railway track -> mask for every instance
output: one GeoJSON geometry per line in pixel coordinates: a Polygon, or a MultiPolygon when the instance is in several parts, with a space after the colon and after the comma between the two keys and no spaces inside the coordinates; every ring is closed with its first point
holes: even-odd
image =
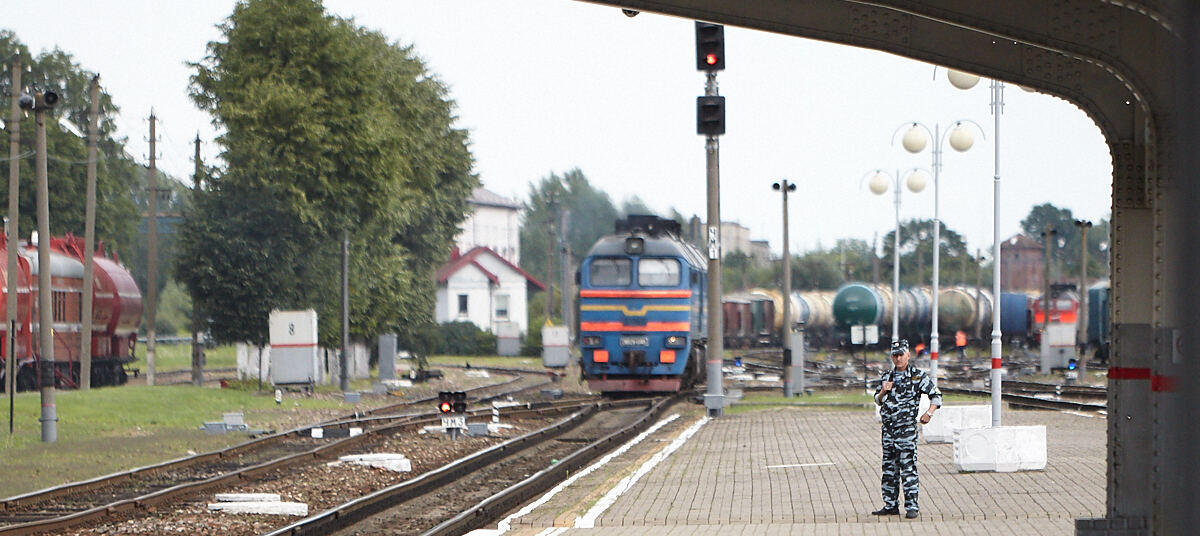
{"type": "Polygon", "coordinates": [[[331,534],[349,535],[366,534],[418,534],[433,536],[461,534],[496,520],[506,512],[527,501],[646,428],[673,402],[682,398],[677,396],[648,399],[609,400],[592,403],[566,418],[547,427],[470,455],[413,479],[348,502],[272,532],[269,536],[331,534]]]}
{"type": "MultiPolygon", "coordinates": [[[[433,423],[439,419],[432,411],[399,412],[431,403],[434,398],[428,397],[390,405],[255,439],[232,447],[12,497],[0,502],[0,534],[31,534],[98,522],[111,516],[135,513],[206,489],[250,482],[273,471],[319,461],[350,448],[364,446],[379,437],[433,423]],[[313,427],[343,431],[328,434],[348,436],[335,441],[311,439],[313,427]],[[360,427],[364,434],[348,437],[350,427],[360,427]]],[[[517,376],[507,381],[469,390],[476,404],[546,385],[550,380],[530,382],[523,380],[529,376],[517,376]]],[[[553,404],[541,403],[505,410],[508,415],[536,414],[548,411],[562,411],[553,404]]],[[[560,404],[568,407],[588,403],[568,400],[560,404]]],[[[470,412],[476,415],[492,415],[489,409],[470,412]]]]}

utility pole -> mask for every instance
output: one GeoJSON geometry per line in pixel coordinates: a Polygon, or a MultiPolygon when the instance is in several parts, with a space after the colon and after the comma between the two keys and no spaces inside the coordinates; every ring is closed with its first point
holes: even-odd
{"type": "MultiPolygon", "coordinates": [[[[201,322],[198,296],[192,296],[192,346],[191,350],[192,376],[192,384],[197,387],[203,387],[203,377],[204,355],[200,342],[201,322]]],[[[200,150],[201,141],[198,132],[194,141],[194,163],[195,167],[193,179],[193,211],[196,211],[196,204],[200,195],[200,187],[202,172],[202,164],[200,150]]]]}
{"type": "MultiPolygon", "coordinates": [[[[790,398],[793,394],[792,375],[793,371],[791,339],[792,316],[791,305],[791,281],[790,258],[788,231],[788,205],[787,200],[789,191],[795,191],[796,187],[794,183],[790,183],[785,179],[773,184],[773,189],[782,192],[783,212],[783,256],[781,265],[783,273],[783,323],[782,330],[783,360],[783,396],[790,398]]],[[[843,277],[845,264],[844,255],[844,242],[842,248],[842,259],[843,277]]]]}
{"type": "Polygon", "coordinates": [[[1086,380],[1087,362],[1086,354],[1088,341],[1089,308],[1088,304],[1089,294],[1087,284],[1087,267],[1088,263],[1087,238],[1088,230],[1093,226],[1092,222],[1084,220],[1076,220],[1075,224],[1081,229],[1081,260],[1079,285],[1080,303],[1080,314],[1078,315],[1077,334],[1079,353],[1079,371],[1080,377],[1086,380]]]}
{"type": "MultiPolygon", "coordinates": [[[[7,288],[11,297],[18,294],[17,261],[17,248],[19,205],[19,147],[21,80],[21,63],[18,55],[13,61],[11,73],[10,114],[7,126],[10,132],[9,174],[8,189],[8,223],[6,227],[7,269],[7,288]]],[[[14,402],[16,390],[15,376],[17,372],[15,355],[16,341],[15,329],[17,313],[17,299],[8,299],[6,305],[6,331],[4,352],[6,371],[6,391],[9,402],[9,427],[10,437],[14,432],[14,402]]]]}
{"type": "Polygon", "coordinates": [[[880,279],[880,268],[879,259],[877,251],[878,241],[878,232],[876,231],[873,235],[872,247],[871,252],[873,280],[874,289],[878,290],[880,279]]]}
{"type": "Polygon", "coordinates": [[[38,270],[39,344],[40,364],[39,377],[41,392],[41,408],[42,442],[52,443],[57,441],[57,420],[55,397],[55,379],[54,346],[50,249],[49,202],[45,122],[46,112],[54,107],[58,99],[57,94],[51,91],[37,92],[34,103],[36,134],[36,178],[37,184],[38,270]]]}
{"type": "Polygon", "coordinates": [[[343,234],[341,251],[342,257],[341,292],[342,348],[340,364],[340,387],[343,392],[348,392],[350,387],[348,361],[350,348],[349,335],[349,293],[348,282],[349,260],[349,236],[348,229],[344,229],[343,234]]]}
{"type": "Polygon", "coordinates": [[[1041,233],[1044,243],[1044,254],[1043,273],[1044,277],[1043,288],[1043,311],[1042,338],[1046,337],[1050,318],[1050,290],[1051,286],[1050,279],[1051,248],[1057,234],[1057,230],[1046,224],[1045,230],[1041,233]]]}
{"type": "Polygon", "coordinates": [[[561,310],[561,318],[563,326],[567,329],[568,340],[572,340],[571,336],[570,289],[571,289],[569,263],[569,252],[567,238],[567,226],[569,210],[565,209],[560,211],[558,235],[560,252],[561,310]]]}
{"type": "Polygon", "coordinates": [[[90,390],[92,355],[92,336],[94,313],[94,268],[95,214],[99,126],[99,75],[92,78],[89,96],[89,129],[85,217],[85,235],[83,288],[81,318],[82,322],[80,360],[80,390],[90,390]]]}
{"type": "MultiPolygon", "coordinates": [[[[553,293],[554,286],[553,281],[553,262],[554,238],[548,235],[547,240],[545,263],[546,268],[545,311],[545,321],[550,322],[552,313],[553,293]]],[[[550,219],[548,223],[553,227],[555,224],[558,204],[554,190],[547,192],[549,197],[547,205],[550,212],[550,219]]]]}
{"type": "Polygon", "coordinates": [[[156,328],[157,288],[157,239],[158,191],[156,177],[156,118],[152,109],[149,119],[149,164],[148,173],[149,195],[147,284],[146,322],[147,344],[146,350],[147,370],[147,385],[155,386],[156,328]]]}
{"type": "MultiPolygon", "coordinates": [[[[975,257],[976,263],[976,287],[978,295],[982,297],[982,269],[983,257],[980,249],[978,249],[975,257]]],[[[981,308],[981,300],[976,300],[977,306],[974,336],[977,340],[981,338],[982,325],[981,308]]],[[[998,294],[993,296],[992,313],[994,315],[1000,314],[1000,308],[1001,298],[998,294]]]]}

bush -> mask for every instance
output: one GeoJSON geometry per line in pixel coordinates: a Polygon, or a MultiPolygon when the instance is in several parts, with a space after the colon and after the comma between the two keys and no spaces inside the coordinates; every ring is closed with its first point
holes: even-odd
{"type": "Polygon", "coordinates": [[[496,355],[497,337],[490,332],[481,329],[471,322],[451,322],[439,325],[439,337],[440,341],[437,353],[444,355],[496,355]]]}
{"type": "Polygon", "coordinates": [[[521,344],[520,355],[530,357],[541,357],[543,352],[541,331],[545,323],[545,316],[540,310],[536,312],[530,312],[528,317],[529,321],[527,333],[523,337],[521,344]]]}

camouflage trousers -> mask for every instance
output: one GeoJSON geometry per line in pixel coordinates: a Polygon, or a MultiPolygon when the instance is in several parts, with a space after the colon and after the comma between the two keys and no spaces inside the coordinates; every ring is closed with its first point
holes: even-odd
{"type": "Polygon", "coordinates": [[[902,485],[906,511],[919,511],[918,496],[919,486],[917,469],[916,434],[899,439],[884,432],[882,439],[882,468],[881,489],[885,508],[897,508],[900,490],[902,485]]]}

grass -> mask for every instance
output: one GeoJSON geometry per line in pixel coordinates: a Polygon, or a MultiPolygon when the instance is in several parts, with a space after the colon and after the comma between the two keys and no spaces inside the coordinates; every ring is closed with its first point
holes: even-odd
{"type": "Polygon", "coordinates": [[[541,358],[535,357],[513,357],[491,356],[432,356],[429,361],[432,365],[441,364],[447,364],[462,365],[466,363],[471,363],[472,365],[506,367],[542,367],[542,363],[541,358]]]}
{"type": "MultiPolygon", "coordinates": [[[[779,393],[764,394],[758,393],[749,394],[726,409],[726,413],[738,414],[766,410],[777,410],[787,408],[804,408],[808,407],[825,409],[870,410],[874,405],[871,395],[859,390],[838,390],[834,391],[816,391],[811,395],[789,398],[782,397],[779,393]]],[[[963,395],[947,394],[943,396],[943,404],[978,403],[979,398],[963,395]]]]}
{"type": "MultiPolygon", "coordinates": [[[[199,388],[188,386],[157,386],[129,385],[117,388],[101,388],[88,391],[58,391],[56,395],[58,440],[54,443],[41,443],[40,398],[36,391],[15,396],[15,434],[0,434],[0,474],[21,478],[0,478],[0,498],[184,456],[188,451],[203,452],[243,442],[247,439],[244,434],[206,435],[200,428],[204,421],[220,421],[222,413],[242,411],[250,427],[273,428],[275,423],[286,423],[293,412],[306,410],[334,414],[349,413],[354,406],[337,400],[288,395],[285,406],[276,406],[272,396],[247,390],[199,388]]],[[[7,406],[8,398],[0,398],[7,406]]]]}
{"type": "MultiPolygon", "coordinates": [[[[155,367],[156,371],[160,372],[191,369],[191,343],[179,344],[161,344],[156,345],[155,367]]],[[[205,348],[206,364],[205,369],[230,368],[236,367],[236,348],[232,345],[225,345],[212,348],[205,348]]],[[[147,368],[144,344],[137,347],[138,358],[127,367],[137,368],[144,372],[147,368]]]]}

